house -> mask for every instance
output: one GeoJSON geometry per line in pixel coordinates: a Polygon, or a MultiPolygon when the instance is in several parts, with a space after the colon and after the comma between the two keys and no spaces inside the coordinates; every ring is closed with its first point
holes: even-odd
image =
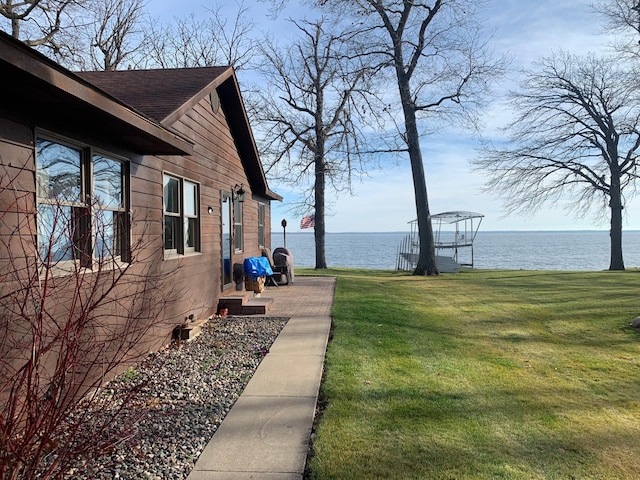
{"type": "MultiPolygon", "coordinates": [[[[33,259],[47,257],[57,268],[48,273],[63,278],[81,270],[83,275],[102,274],[109,268],[116,272],[129,263],[143,260],[156,279],[163,279],[160,299],[181,292],[162,312],[168,320],[163,328],[153,330],[157,338],[166,339],[172,327],[190,318],[205,318],[215,313],[220,297],[235,291],[234,270],[246,257],[259,256],[263,247],[270,251],[270,202],[282,199],[268,187],[236,78],[232,67],[73,73],[0,31],[0,76],[4,90],[0,111],[0,235],[0,271],[21,271],[28,276],[33,259]]],[[[0,287],[6,292],[16,277],[0,276],[0,287]]],[[[123,299],[139,285],[120,287],[123,299]]]]}

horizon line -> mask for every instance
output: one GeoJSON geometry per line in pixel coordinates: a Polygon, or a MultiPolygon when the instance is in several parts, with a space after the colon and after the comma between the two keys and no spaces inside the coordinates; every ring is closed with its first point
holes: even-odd
{"type": "MultiPolygon", "coordinates": [[[[508,230],[479,230],[478,233],[482,232],[487,233],[569,233],[609,233],[609,229],[548,229],[522,230],[518,229],[508,230]]],[[[324,232],[327,234],[405,234],[411,231],[393,230],[391,231],[338,231],[324,232]]],[[[311,235],[314,233],[313,229],[306,229],[304,230],[288,231],[287,234],[298,234],[311,235]]],[[[640,229],[623,229],[622,233],[640,232],[640,229]]],[[[284,232],[271,230],[271,234],[276,233],[282,234],[284,232]]],[[[440,230],[446,232],[453,232],[456,230],[440,230]]]]}

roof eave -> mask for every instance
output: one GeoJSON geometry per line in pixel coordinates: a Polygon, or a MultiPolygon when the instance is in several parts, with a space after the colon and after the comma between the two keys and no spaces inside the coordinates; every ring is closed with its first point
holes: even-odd
{"type": "Polygon", "coordinates": [[[214,90],[218,90],[221,107],[225,113],[232,135],[236,142],[236,146],[245,166],[245,171],[252,188],[255,192],[270,200],[282,201],[283,197],[270,190],[267,181],[246,111],[242,95],[233,67],[228,67],[212,81],[194,95],[186,102],[162,120],[162,124],[169,127],[190,111],[200,101],[214,90]]]}
{"type": "Polygon", "coordinates": [[[245,167],[247,176],[253,189],[257,189],[260,194],[271,200],[282,201],[282,197],[269,189],[268,184],[248,117],[237,79],[232,70],[230,75],[217,87],[220,91],[221,106],[224,110],[234,137],[244,139],[240,142],[236,141],[236,145],[242,158],[249,162],[245,167]]]}
{"type": "Polygon", "coordinates": [[[194,95],[186,102],[167,116],[160,122],[165,126],[171,126],[194,107],[202,98],[231,78],[234,78],[234,71],[232,67],[228,67],[227,69],[194,95]]]}
{"type": "MultiPolygon", "coordinates": [[[[51,89],[64,93],[67,98],[103,115],[120,128],[125,127],[130,134],[123,138],[130,146],[142,154],[162,154],[189,155],[193,153],[193,144],[179,134],[156,122],[141,115],[108,94],[31,48],[5,34],[0,31],[0,67],[3,62],[51,89]]],[[[47,89],[32,92],[34,97],[47,95],[47,89]]],[[[34,102],[38,99],[32,98],[34,102]]]]}

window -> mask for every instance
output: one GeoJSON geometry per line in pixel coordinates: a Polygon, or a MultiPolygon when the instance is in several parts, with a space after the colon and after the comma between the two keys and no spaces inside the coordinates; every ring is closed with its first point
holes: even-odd
{"type": "Polygon", "coordinates": [[[233,209],[234,223],[234,249],[237,251],[243,251],[243,213],[242,209],[243,203],[237,195],[234,195],[233,209]]]}
{"type": "Polygon", "coordinates": [[[163,201],[164,223],[164,248],[166,253],[183,254],[200,250],[199,191],[199,185],[184,179],[166,174],[163,177],[163,201]]]}
{"type": "Polygon", "coordinates": [[[266,205],[259,202],[258,207],[258,238],[259,246],[263,248],[266,244],[265,220],[266,218],[266,205]]]}
{"type": "Polygon", "coordinates": [[[97,256],[102,257],[112,256],[121,258],[124,252],[128,252],[129,246],[126,241],[129,237],[128,215],[126,214],[124,189],[125,181],[124,163],[101,155],[93,155],[93,190],[94,214],[97,220],[95,223],[98,235],[95,249],[97,256]]]}
{"type": "Polygon", "coordinates": [[[196,184],[186,181],[183,182],[184,190],[184,245],[186,251],[195,251],[197,247],[197,242],[199,237],[198,230],[198,188],[196,184]]]}
{"type": "Polygon", "coordinates": [[[41,261],[46,264],[78,260],[84,267],[91,267],[95,260],[109,258],[125,261],[129,261],[129,223],[127,211],[127,163],[92,151],[89,146],[67,144],[39,136],[36,140],[36,151],[38,250],[41,261]]]}
{"type": "Polygon", "coordinates": [[[163,184],[164,223],[164,249],[177,252],[179,250],[180,214],[179,187],[180,183],[179,179],[164,175],[163,184]]]}

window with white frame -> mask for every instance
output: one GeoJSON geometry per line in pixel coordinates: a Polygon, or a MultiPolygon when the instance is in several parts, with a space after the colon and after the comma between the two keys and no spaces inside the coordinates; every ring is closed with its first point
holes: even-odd
{"type": "Polygon", "coordinates": [[[233,209],[234,209],[233,215],[234,217],[234,249],[237,251],[243,251],[243,212],[242,207],[244,202],[236,195],[234,195],[233,209]]]}
{"type": "Polygon", "coordinates": [[[41,262],[49,265],[64,261],[79,261],[84,267],[91,267],[95,261],[108,258],[123,261],[129,261],[129,220],[127,211],[128,195],[128,163],[110,155],[95,151],[89,146],[42,135],[36,138],[37,218],[37,232],[38,252],[41,262]]]}
{"type": "Polygon", "coordinates": [[[260,248],[266,246],[266,232],[265,228],[266,218],[266,205],[259,202],[258,207],[258,240],[260,248]]]}
{"type": "Polygon", "coordinates": [[[200,251],[199,187],[197,183],[169,174],[163,174],[163,205],[164,227],[164,248],[166,253],[173,254],[183,254],[200,251]]]}

